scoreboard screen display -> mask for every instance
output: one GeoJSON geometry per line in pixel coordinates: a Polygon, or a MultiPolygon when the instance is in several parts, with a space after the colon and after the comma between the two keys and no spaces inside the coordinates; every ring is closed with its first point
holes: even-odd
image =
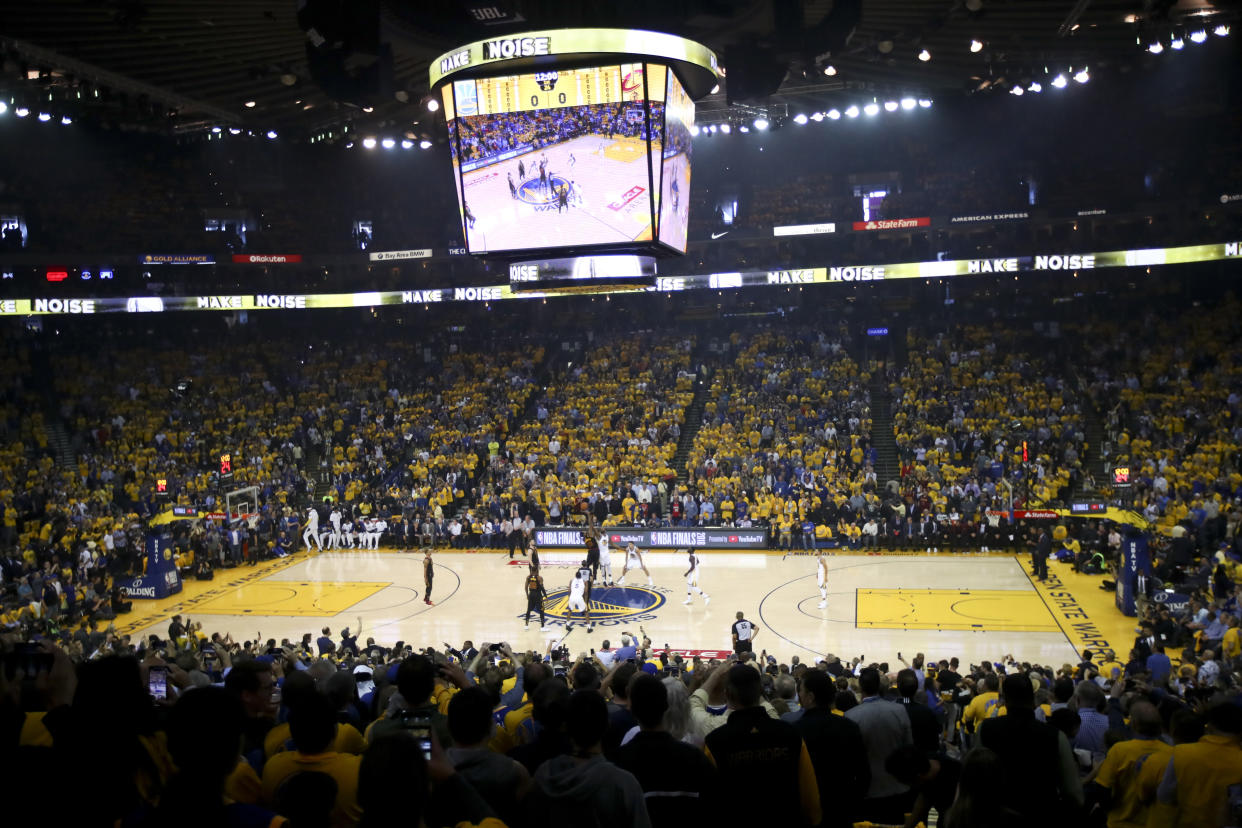
{"type": "MultiPolygon", "coordinates": [[[[470,254],[561,249],[568,253],[630,249],[660,241],[684,252],[684,231],[666,238],[656,228],[666,216],[660,209],[661,179],[672,159],[665,145],[665,92],[680,85],[665,66],[640,62],[582,68],[560,69],[455,81],[442,88],[464,236],[470,254]]],[[[678,148],[676,199],[684,217],[688,201],[689,149],[678,148]]],[[[677,101],[682,122],[693,120],[693,103],[681,93],[677,101]]]]}

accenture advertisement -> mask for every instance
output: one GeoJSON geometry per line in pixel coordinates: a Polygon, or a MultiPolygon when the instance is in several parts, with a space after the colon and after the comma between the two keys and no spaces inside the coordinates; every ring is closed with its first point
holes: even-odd
{"type": "MultiPolygon", "coordinates": [[[[654,548],[686,548],[761,549],[766,548],[767,542],[766,531],[762,529],[713,528],[659,529],[654,530],[612,527],[607,532],[609,546],[614,552],[622,549],[631,542],[641,549],[654,548]]],[[[543,527],[535,529],[535,538],[538,546],[549,548],[584,547],[585,542],[582,530],[569,527],[543,527]]]]}

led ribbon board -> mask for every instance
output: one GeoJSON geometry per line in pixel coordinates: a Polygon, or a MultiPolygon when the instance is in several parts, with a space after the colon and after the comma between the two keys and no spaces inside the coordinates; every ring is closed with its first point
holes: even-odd
{"type": "MultiPolygon", "coordinates": [[[[665,276],[655,276],[653,285],[639,289],[649,293],[853,283],[925,278],[942,278],[1013,272],[1030,273],[1183,264],[1242,259],[1242,241],[1167,248],[1020,256],[1016,257],[866,265],[845,265],[796,269],[665,276]]],[[[297,310],[359,308],[394,305],[427,305],[450,302],[483,302],[541,298],[562,295],[560,290],[516,290],[509,284],[488,286],[429,288],[415,290],[320,294],[265,294],[156,297],[0,298],[0,316],[69,315],[187,311],[297,310]]],[[[597,285],[573,291],[574,295],[600,295],[632,292],[634,288],[597,285]]]]}
{"type": "Polygon", "coordinates": [[[448,80],[504,73],[540,66],[567,65],[571,63],[606,61],[622,62],[622,56],[666,63],[673,66],[685,84],[691,98],[699,98],[709,93],[723,78],[716,54],[702,44],[670,34],[640,30],[591,28],[543,30],[482,40],[459,47],[433,60],[430,66],[430,84],[433,89],[448,80]]]}

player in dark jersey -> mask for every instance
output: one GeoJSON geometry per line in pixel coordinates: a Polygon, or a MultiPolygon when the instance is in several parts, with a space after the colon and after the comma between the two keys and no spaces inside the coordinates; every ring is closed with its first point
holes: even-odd
{"type": "Polygon", "coordinates": [[[533,611],[538,613],[542,630],[547,630],[544,604],[547,594],[542,578],[538,571],[537,564],[532,563],[525,584],[527,603],[525,618],[525,628],[529,629],[530,614],[533,611]]]}
{"type": "Polygon", "coordinates": [[[527,546],[530,562],[529,564],[533,572],[538,572],[540,568],[540,562],[537,544],[533,536],[528,542],[527,546]]]}
{"type": "Polygon", "coordinates": [[[587,557],[583,565],[590,567],[592,581],[598,576],[598,570],[600,562],[600,549],[595,530],[588,531],[585,541],[587,557]]]}
{"type": "Polygon", "coordinates": [[[428,605],[434,605],[431,596],[433,587],[434,573],[431,547],[424,548],[424,558],[423,562],[425,586],[424,597],[424,602],[428,605]]]}

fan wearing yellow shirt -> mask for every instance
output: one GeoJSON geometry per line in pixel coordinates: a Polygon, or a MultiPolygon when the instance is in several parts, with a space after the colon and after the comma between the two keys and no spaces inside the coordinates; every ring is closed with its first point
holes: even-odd
{"type": "Polygon", "coordinates": [[[1116,743],[1109,751],[1093,783],[1108,792],[1108,800],[1111,804],[1107,816],[1107,828],[1146,828],[1148,807],[1142,802],[1138,771],[1148,760],[1167,759],[1174,749],[1161,740],[1163,722],[1155,706],[1146,701],[1137,701],[1129,708],[1130,726],[1136,738],[1116,743]]]}
{"type": "Polygon", "coordinates": [[[994,673],[989,673],[983,677],[983,691],[971,699],[963,714],[963,726],[968,734],[973,734],[981,723],[990,716],[989,704],[998,703],[1000,683],[998,676],[994,673]]]}
{"type": "Polygon", "coordinates": [[[331,825],[335,828],[351,828],[359,823],[361,812],[357,800],[358,773],[361,760],[359,756],[338,753],[330,750],[337,731],[331,702],[324,696],[317,694],[306,699],[290,716],[290,728],[296,750],[277,753],[265,764],[262,777],[263,802],[281,813],[299,813],[307,810],[307,798],[323,792],[323,786],[314,783],[308,786],[306,782],[316,778],[302,774],[324,774],[335,783],[335,794],[331,803],[331,825]]]}
{"type": "Polygon", "coordinates": [[[1228,628],[1223,637],[1221,646],[1223,655],[1227,662],[1232,662],[1242,655],[1242,632],[1239,628],[1239,619],[1235,616],[1229,616],[1227,622],[1228,628]]]}

